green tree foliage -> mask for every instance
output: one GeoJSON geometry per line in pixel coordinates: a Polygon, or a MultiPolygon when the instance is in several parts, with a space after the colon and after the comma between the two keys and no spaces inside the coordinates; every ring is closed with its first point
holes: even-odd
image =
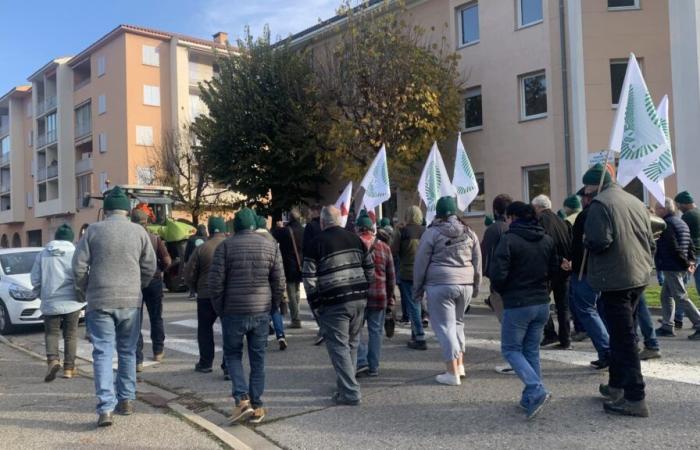
{"type": "Polygon", "coordinates": [[[436,37],[436,29],[427,30],[410,24],[411,14],[400,2],[387,2],[375,8],[362,7],[352,10],[347,2],[340,12],[347,15],[347,21],[336,27],[337,35],[320,43],[313,43],[315,68],[324,97],[324,106],[332,122],[328,135],[328,142],[336,151],[326,155],[341,163],[346,177],[359,180],[382,144],[386,144],[392,182],[404,189],[414,189],[419,175],[418,167],[424,162],[434,140],[440,141],[457,132],[461,115],[461,82],[457,67],[458,56],[450,50],[445,36],[436,37]]]}
{"type": "Polygon", "coordinates": [[[285,44],[271,45],[269,28],[255,40],[247,29],[245,38],[238,41],[237,46],[218,58],[219,74],[201,85],[202,91],[201,97],[209,110],[208,115],[199,116],[192,127],[200,143],[210,175],[218,182],[245,197],[232,206],[252,206],[264,213],[277,214],[318,195],[318,184],[325,182],[317,156],[321,147],[321,137],[325,135],[326,122],[315,87],[314,76],[305,53],[291,50],[285,44]]]}

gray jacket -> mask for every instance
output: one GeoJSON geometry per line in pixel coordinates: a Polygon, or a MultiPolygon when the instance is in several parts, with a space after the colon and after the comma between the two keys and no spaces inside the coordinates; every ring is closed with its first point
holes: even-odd
{"type": "Polygon", "coordinates": [[[76,289],[81,297],[85,297],[87,301],[87,311],[109,309],[137,308],[141,306],[141,289],[148,286],[156,270],[156,256],[147,231],[141,226],[133,223],[125,216],[113,215],[100,222],[90,225],[77,247],[72,262],[76,289]]]}
{"type": "Polygon", "coordinates": [[[43,315],[55,315],[68,314],[81,309],[86,305],[79,301],[75,288],[72,267],[72,259],[75,251],[75,247],[72,242],[61,240],[55,240],[48,243],[46,247],[37,255],[31,273],[31,281],[35,292],[41,296],[41,311],[43,315]]]}
{"type": "Polygon", "coordinates": [[[284,295],[285,283],[281,254],[276,241],[267,239],[263,234],[248,230],[243,230],[228,238],[217,246],[209,272],[208,284],[213,306],[218,315],[237,315],[270,314],[273,304],[278,307],[284,295]]]}
{"type": "Polygon", "coordinates": [[[413,268],[413,281],[414,299],[421,298],[426,285],[473,285],[478,289],[482,275],[480,246],[476,234],[460,222],[454,215],[445,220],[436,219],[421,237],[413,268]]]}
{"type": "Polygon", "coordinates": [[[646,286],[653,266],[654,243],[649,215],[641,201],[625,191],[617,184],[610,184],[598,195],[589,207],[584,229],[585,233],[584,244],[588,249],[587,278],[593,288],[602,291],[614,291],[631,289],[646,286]]]}

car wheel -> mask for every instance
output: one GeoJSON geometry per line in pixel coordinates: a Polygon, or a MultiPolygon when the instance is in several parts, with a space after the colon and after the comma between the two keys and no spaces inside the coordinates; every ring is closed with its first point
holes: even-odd
{"type": "Polygon", "coordinates": [[[0,334],[4,335],[9,334],[15,329],[11,322],[9,314],[6,307],[2,301],[0,301],[0,334]]]}

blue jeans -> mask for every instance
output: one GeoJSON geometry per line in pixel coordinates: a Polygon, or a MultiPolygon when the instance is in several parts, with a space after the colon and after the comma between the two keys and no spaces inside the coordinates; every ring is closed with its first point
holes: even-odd
{"type": "Polygon", "coordinates": [[[283,316],[280,312],[279,307],[278,307],[272,311],[271,316],[272,323],[275,333],[277,339],[283,338],[285,337],[284,328],[283,316]]]}
{"type": "Polygon", "coordinates": [[[421,299],[413,300],[413,285],[412,281],[402,281],[400,283],[400,289],[402,300],[406,299],[406,305],[408,309],[409,317],[411,324],[411,334],[413,340],[420,341],[425,341],[425,336],[421,314],[421,299]]]}
{"type": "Polygon", "coordinates": [[[93,347],[92,355],[93,359],[94,381],[98,402],[96,410],[99,414],[113,411],[118,401],[125,400],[134,400],[136,396],[136,347],[140,332],[141,314],[140,308],[125,308],[121,309],[92,310],[87,312],[86,323],[93,347]],[[118,355],[117,379],[115,384],[112,363],[115,347],[118,355]]]}
{"type": "Polygon", "coordinates": [[[367,323],[368,333],[368,344],[364,343],[361,339],[358,348],[357,363],[357,367],[368,366],[371,372],[377,372],[379,368],[379,363],[381,355],[382,336],[384,328],[385,310],[368,309],[365,310],[365,319],[367,323]]]}
{"type": "Polygon", "coordinates": [[[641,293],[636,316],[637,324],[643,336],[645,348],[659,350],[659,344],[656,335],[654,323],[651,315],[646,303],[644,293],[641,293]]]}
{"type": "Polygon", "coordinates": [[[548,303],[538,305],[506,309],[504,311],[501,332],[501,351],[503,356],[508,362],[525,385],[520,403],[530,413],[547,393],[541,379],[539,351],[544,328],[549,318],[550,311],[548,303]]]}
{"type": "Polygon", "coordinates": [[[249,398],[253,407],[261,407],[263,404],[261,399],[265,384],[265,353],[267,345],[268,327],[270,318],[269,314],[257,314],[255,315],[225,315],[221,317],[224,346],[224,357],[229,374],[232,380],[232,395],[237,405],[242,400],[249,398]],[[244,337],[247,341],[248,356],[250,367],[250,374],[247,382],[242,363],[244,337]]]}
{"type": "Polygon", "coordinates": [[[599,293],[590,286],[585,277],[580,282],[577,276],[570,279],[573,295],[573,302],[574,310],[591,340],[598,354],[599,360],[608,360],[610,351],[610,345],[608,331],[598,312],[596,305],[599,295],[599,293]]]}

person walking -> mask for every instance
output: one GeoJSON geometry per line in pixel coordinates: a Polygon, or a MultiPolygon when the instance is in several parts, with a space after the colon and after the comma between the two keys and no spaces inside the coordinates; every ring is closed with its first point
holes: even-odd
{"type": "MultiPolygon", "coordinates": [[[[508,229],[508,224],[506,221],[506,210],[513,200],[508,194],[499,194],[493,200],[492,207],[494,215],[494,219],[488,224],[483,236],[481,243],[481,249],[483,273],[485,277],[490,277],[490,267],[495,251],[500,240],[503,235],[508,229]]],[[[490,291],[486,303],[496,316],[500,324],[502,323],[503,307],[503,301],[499,293],[494,290],[492,284],[490,284],[490,291]]],[[[499,365],[495,367],[496,373],[507,374],[514,374],[513,368],[508,364],[504,365],[499,365]]]]}
{"type": "Polygon", "coordinates": [[[277,243],[256,232],[256,215],[250,208],[243,208],[236,215],[234,221],[235,234],[221,242],[216,248],[209,272],[208,283],[212,305],[217,315],[221,318],[224,344],[224,355],[226,366],[232,380],[232,393],[235,405],[229,420],[232,424],[248,420],[252,423],[260,423],[266,415],[262,400],[265,384],[265,360],[270,312],[274,307],[278,307],[284,294],[285,282],[280,251],[277,243]],[[244,339],[246,340],[250,372],[247,380],[242,363],[244,339]]]}
{"type": "Polygon", "coordinates": [[[421,237],[425,231],[423,224],[423,214],[418,206],[412,205],[405,211],[405,226],[401,229],[399,249],[400,266],[399,273],[399,285],[402,305],[408,312],[411,325],[411,338],[407,344],[409,348],[419,350],[427,350],[427,346],[421,314],[421,298],[413,299],[413,281],[414,264],[421,237]]]}
{"type": "Polygon", "coordinates": [[[317,314],[330,359],[336,373],[337,393],[332,397],[335,404],[358,405],[361,400],[360,389],[356,379],[357,352],[367,300],[368,290],[374,279],[374,265],[372,255],[358,236],[340,227],[340,211],[332,205],[322,208],[320,219],[322,232],[304,247],[304,259],[302,275],[309,305],[317,314]]]}
{"type": "MultiPolygon", "coordinates": [[[[153,361],[162,362],[164,355],[165,330],[162,316],[163,304],[163,273],[171,265],[172,260],[163,240],[152,233],[148,232],[150,241],[156,254],[157,268],[149,285],[142,289],[142,301],[141,322],[143,321],[143,305],[145,304],[149,315],[151,340],[153,353],[153,361]]],[[[143,372],[143,347],[144,343],[142,333],[139,332],[136,354],[136,372],[143,372]]],[[[144,211],[134,209],[131,215],[132,221],[147,230],[148,216],[144,211]]]]}
{"type": "MultiPolygon", "coordinates": [[[[219,245],[226,239],[225,231],[226,227],[224,218],[216,216],[210,216],[207,224],[209,239],[200,246],[196,248],[188,261],[185,270],[185,280],[190,289],[197,294],[197,338],[199,353],[199,360],[195,365],[194,371],[202,373],[211,373],[215,355],[215,347],[213,326],[219,316],[212,305],[212,296],[209,286],[208,278],[213,260],[214,253],[219,245]]],[[[224,379],[230,380],[223,357],[221,367],[224,372],[224,379]]]]}
{"type": "MultiPolygon", "coordinates": [[[[560,268],[551,274],[550,288],[553,294],[559,329],[557,333],[551,314],[544,330],[544,338],[541,345],[546,346],[560,341],[556,348],[564,350],[571,350],[571,330],[569,306],[569,273],[560,268]]],[[[571,259],[571,227],[551,210],[552,204],[550,199],[545,195],[539,195],[532,200],[532,205],[536,212],[539,223],[554,242],[557,254],[561,258],[560,265],[564,258],[571,259]]]]}
{"type": "Polygon", "coordinates": [[[610,360],[608,384],[601,385],[598,390],[607,400],[603,405],[606,413],[646,417],[650,414],[645,401],[645,385],[641,370],[637,342],[635,316],[641,295],[646,287],[652,268],[652,257],[654,246],[650,218],[643,203],[616,184],[601,164],[597,164],[583,175],[584,193],[593,196],[584,227],[584,245],[588,250],[587,279],[592,288],[600,291],[610,338],[610,360]],[[601,192],[597,194],[601,177],[603,181],[601,192]]]}
{"type": "Polygon", "coordinates": [[[655,207],[656,215],[663,218],[667,226],[658,239],[655,258],[656,270],[662,272],[664,280],[661,293],[662,315],[662,326],[656,330],[657,336],[675,336],[674,327],[674,314],[677,303],[691,322],[696,332],[688,338],[694,340],[700,340],[700,313],[697,308],[689,298],[684,281],[685,274],[694,272],[696,259],[694,246],[688,225],[676,213],[674,201],[667,197],[663,205],[657,203],[655,207]]]}
{"type": "Polygon", "coordinates": [[[560,261],[554,241],[538,222],[534,207],[525,203],[517,201],[509,205],[506,212],[510,225],[508,230],[501,238],[493,255],[489,275],[495,291],[502,296],[504,308],[501,331],[501,352],[525,386],[519,405],[525,410],[528,419],[534,418],[552,397],[543,384],[539,355],[540,349],[540,341],[544,327],[550,316],[549,281],[560,269],[560,261]]]}
{"type": "MultiPolygon", "coordinates": [[[[284,324],[281,309],[284,304],[284,295],[279,305],[273,305],[270,315],[270,319],[272,323],[272,327],[269,334],[275,333],[280,351],[283,351],[287,349],[288,345],[284,331],[284,324]]],[[[267,229],[267,220],[265,217],[258,215],[256,219],[257,228],[255,231],[279,247],[278,241],[273,236],[267,229]]]]}
{"type": "MultiPolygon", "coordinates": [[[[369,286],[367,300],[367,304],[364,315],[368,331],[368,344],[360,340],[357,357],[357,375],[366,373],[371,377],[379,376],[379,365],[381,356],[382,336],[384,328],[386,314],[391,314],[391,310],[394,304],[394,291],[396,280],[392,254],[388,244],[380,239],[378,231],[376,238],[372,231],[374,227],[369,216],[362,212],[356,223],[356,228],[362,241],[367,249],[373,256],[374,270],[374,280],[369,286]]],[[[384,232],[388,236],[385,230],[379,230],[384,232]]]]}
{"type": "Polygon", "coordinates": [[[36,257],[30,276],[34,292],[42,299],[40,308],[44,322],[46,355],[48,367],[44,382],[52,382],[61,368],[59,350],[59,334],[62,329],[64,344],[63,378],[70,379],[76,375],[75,363],[77,344],[77,332],[80,313],[86,303],[79,300],[75,288],[72,266],[72,260],[75,250],[73,243],[74,235],[72,228],[65,223],[56,230],[54,237],[36,257]]]}
{"type": "MultiPolygon", "coordinates": [[[[188,240],[185,249],[184,260],[185,264],[187,264],[193,253],[196,248],[200,246],[206,241],[207,237],[207,227],[202,224],[197,226],[197,231],[188,240]]],[[[195,292],[192,290],[190,290],[188,299],[195,300],[195,292]]]]}
{"type": "MultiPolygon", "coordinates": [[[[682,214],[681,219],[688,225],[692,242],[694,247],[696,258],[700,258],[700,211],[697,207],[692,196],[687,191],[683,191],[674,198],[675,203],[682,214]]],[[[674,321],[676,328],[682,328],[684,315],[682,308],[677,309],[674,321]]],[[[693,273],[696,290],[700,295],[700,271],[695,270],[693,273]]],[[[698,259],[695,262],[697,267],[698,259]]]]}
{"type": "MultiPolygon", "coordinates": [[[[315,204],[310,209],[310,216],[311,220],[305,226],[304,231],[302,249],[302,255],[308,246],[322,231],[320,220],[320,215],[322,208],[320,204],[315,204]]],[[[324,341],[323,333],[321,329],[321,324],[315,310],[312,309],[312,314],[319,328],[314,344],[316,346],[321,345],[324,341]]],[[[354,234],[354,225],[355,217],[353,208],[351,208],[348,219],[346,230],[354,234]]]]}
{"type": "Polygon", "coordinates": [[[464,313],[473,295],[477,295],[481,279],[481,253],[478,239],[475,233],[459,220],[456,200],[452,197],[441,197],[436,204],[436,217],[421,237],[413,268],[413,299],[419,299],[426,293],[431,325],[441,346],[443,359],[446,365],[446,372],[435,376],[438,383],[449,385],[461,385],[460,378],[465,376],[463,357],[465,348],[464,321],[464,313]]]}
{"type": "Polygon", "coordinates": [[[273,235],[279,244],[283,260],[283,264],[285,273],[287,298],[291,322],[288,328],[297,329],[302,327],[299,314],[301,273],[302,257],[303,251],[302,246],[305,234],[304,228],[300,223],[301,214],[297,208],[293,208],[289,214],[289,221],[285,227],[278,228],[273,231],[273,235]]]}
{"type": "Polygon", "coordinates": [[[150,237],[144,228],[129,221],[130,200],[119,186],[110,189],[104,200],[105,221],[92,224],[78,244],[72,260],[73,273],[78,296],[87,300],[86,322],[93,347],[93,361],[94,381],[98,402],[97,406],[98,426],[108,426],[112,424],[112,411],[125,415],[133,414],[136,391],[136,347],[140,332],[142,299],[142,289],[149,286],[157,269],[156,256],[150,237]],[[118,355],[117,379],[114,384],[112,360],[115,347],[118,355]]]}

